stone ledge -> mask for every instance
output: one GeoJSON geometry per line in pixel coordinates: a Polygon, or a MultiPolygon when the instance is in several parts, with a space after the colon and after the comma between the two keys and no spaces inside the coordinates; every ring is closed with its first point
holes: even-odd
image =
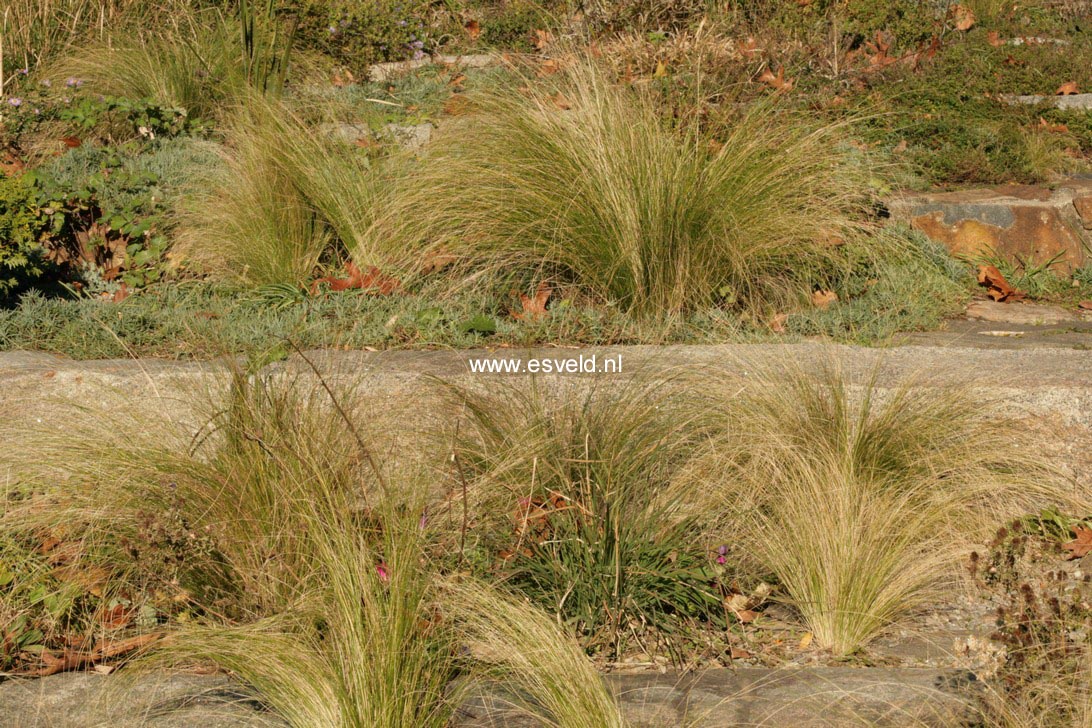
{"type": "MultiPolygon", "coordinates": [[[[956,725],[969,716],[972,702],[981,685],[967,671],[918,668],[819,668],[769,668],[715,669],[684,676],[657,673],[615,674],[605,678],[634,728],[673,728],[683,724],[699,728],[726,728],[744,725],[792,725],[798,728],[836,727],[855,724],[887,727],[956,725]]],[[[0,728],[69,728],[93,726],[116,728],[180,728],[199,725],[205,728],[280,728],[286,724],[255,701],[251,692],[224,676],[183,673],[121,673],[108,677],[92,673],[68,673],[35,680],[0,681],[0,728]]],[[[454,724],[460,728],[521,728],[538,725],[506,704],[496,693],[469,700],[460,710],[454,724]]]]}
{"type": "Polygon", "coordinates": [[[941,193],[907,194],[888,200],[888,207],[892,221],[905,223],[946,246],[953,254],[970,258],[994,254],[1038,264],[1053,260],[1057,271],[1068,273],[1087,264],[1092,242],[1092,179],[1074,178],[1050,189],[1036,186],[1016,185],[941,193]]]}

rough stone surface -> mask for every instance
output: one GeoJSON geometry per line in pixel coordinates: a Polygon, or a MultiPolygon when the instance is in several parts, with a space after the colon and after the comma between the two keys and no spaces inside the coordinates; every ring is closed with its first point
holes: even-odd
{"type": "Polygon", "coordinates": [[[374,82],[383,82],[425,66],[433,64],[440,64],[465,68],[481,68],[494,65],[501,60],[498,56],[486,54],[453,55],[437,54],[432,56],[426,55],[419,59],[375,64],[369,68],[368,75],[369,79],[374,82]]]}
{"type": "Polygon", "coordinates": [[[971,318],[1000,323],[1031,325],[1055,324],[1079,321],[1080,317],[1076,314],[1056,306],[1028,303],[1004,303],[987,300],[970,302],[965,313],[971,318]]]}
{"type": "Polygon", "coordinates": [[[1060,95],[1049,96],[1041,95],[1007,95],[1001,96],[1006,102],[1014,105],[1019,104],[1036,105],[1045,103],[1062,110],[1092,111],[1092,93],[1060,95]]]}
{"type": "MultiPolygon", "coordinates": [[[[791,725],[801,728],[854,725],[885,726],[950,726],[966,717],[978,685],[972,674],[958,670],[836,667],[810,668],[715,670],[684,676],[654,673],[608,675],[605,681],[618,698],[623,712],[636,728],[674,728],[680,724],[699,728],[734,728],[741,725],[791,725]]],[[[224,676],[162,673],[122,674],[106,677],[91,673],[61,674],[38,680],[11,680],[0,683],[0,728],[180,728],[198,725],[202,728],[281,728],[285,723],[264,709],[249,693],[224,676]]],[[[459,710],[455,724],[461,728],[529,728],[538,724],[513,708],[497,694],[471,699],[459,710]]]]}
{"type": "MultiPolygon", "coordinates": [[[[1060,325],[1089,343],[1070,344],[1074,349],[1052,348],[1049,336],[1041,337],[1035,347],[1016,348],[1019,341],[970,333],[929,334],[930,346],[908,345],[885,350],[817,343],[747,345],[606,347],[579,349],[354,352],[328,351],[309,353],[316,367],[335,383],[354,386],[356,395],[375,413],[372,434],[382,454],[394,459],[418,457],[421,465],[442,466],[427,459],[443,457],[442,448],[407,447],[407,437],[417,440],[449,421],[440,406],[442,395],[436,377],[472,387],[490,387],[497,379],[527,376],[470,374],[468,361],[481,358],[578,357],[622,357],[623,375],[564,374],[538,377],[561,386],[613,386],[633,376],[652,377],[682,374],[713,386],[734,378],[745,384],[755,368],[792,362],[809,369],[834,361],[852,384],[865,384],[876,370],[879,388],[895,386],[911,375],[919,375],[916,386],[964,384],[984,403],[995,403],[1013,423],[1022,423],[1042,441],[1042,446],[1085,485],[1092,485],[1092,351],[1092,332],[1083,322],[1060,325]]],[[[167,418],[195,433],[227,389],[231,370],[223,361],[185,362],[113,360],[77,362],[42,353],[0,352],[0,429],[33,442],[39,431],[64,432],[86,419],[123,433],[148,427],[149,418],[167,418]]],[[[311,370],[295,356],[263,369],[263,376],[299,377],[323,397],[311,370]]],[[[996,328],[1000,325],[987,322],[978,325],[996,328]]]]}
{"type": "Polygon", "coordinates": [[[361,143],[370,143],[374,140],[381,139],[393,141],[410,150],[420,149],[430,141],[433,127],[429,122],[415,125],[387,124],[380,132],[375,132],[366,125],[346,122],[334,122],[321,125],[318,131],[324,136],[336,141],[348,144],[361,143]]]}
{"type": "Polygon", "coordinates": [[[244,690],[224,676],[188,674],[146,674],[120,673],[110,677],[85,672],[61,674],[35,680],[11,679],[0,683],[0,728],[194,728],[281,728],[285,723],[264,709],[244,690]]]}
{"type": "Polygon", "coordinates": [[[949,248],[954,254],[967,257],[998,254],[1040,264],[1053,260],[1058,271],[1069,272],[1084,265],[1087,259],[1086,251],[1092,247],[1092,235],[1084,229],[1092,223],[1088,199],[1092,195],[1092,179],[1076,178],[1051,190],[1034,186],[1012,185],[984,189],[902,196],[888,202],[892,220],[906,223],[949,248]]]}
{"type": "Polygon", "coordinates": [[[418,150],[424,147],[431,139],[433,126],[428,123],[413,125],[387,124],[384,128],[383,135],[410,150],[418,150]]]}

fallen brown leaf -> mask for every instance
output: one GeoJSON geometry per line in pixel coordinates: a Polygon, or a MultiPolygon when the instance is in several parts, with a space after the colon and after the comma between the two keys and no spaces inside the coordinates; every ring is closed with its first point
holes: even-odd
{"type": "Polygon", "coordinates": [[[552,290],[546,282],[540,282],[537,287],[535,295],[532,298],[524,294],[519,294],[522,310],[518,312],[514,311],[510,313],[514,319],[521,320],[536,320],[548,314],[546,305],[552,294],[552,290]]]}
{"type": "Polygon", "coordinates": [[[471,20],[466,23],[464,27],[468,34],[471,40],[477,40],[481,34],[481,27],[479,22],[475,20],[471,20]]]}
{"type": "Polygon", "coordinates": [[[1062,545],[1063,550],[1069,551],[1068,560],[1078,559],[1092,552],[1092,529],[1078,526],[1073,529],[1076,538],[1062,545]]]}
{"type": "Polygon", "coordinates": [[[163,638],[161,633],[151,633],[123,640],[111,642],[103,645],[92,651],[66,651],[59,657],[47,650],[42,652],[43,667],[26,673],[38,677],[43,677],[67,671],[79,669],[141,649],[163,638]]]}
{"type": "Polygon", "coordinates": [[[1078,303],[1078,308],[1085,310],[1092,310],[1092,300],[1083,300],[1078,303]]]}
{"type": "Polygon", "coordinates": [[[784,313],[780,313],[773,316],[769,323],[769,328],[776,333],[784,333],[786,329],[786,324],[788,315],[784,313]]]}
{"type": "Polygon", "coordinates": [[[532,40],[533,44],[537,50],[542,50],[552,42],[553,38],[552,34],[548,30],[536,29],[532,31],[532,40]]]}
{"type": "Polygon", "coordinates": [[[1002,39],[997,31],[989,31],[987,34],[987,41],[990,45],[994,47],[998,47],[1004,44],[1004,40],[1002,39]]]}
{"type": "Polygon", "coordinates": [[[975,15],[971,9],[963,5],[958,4],[951,6],[950,11],[956,29],[960,31],[966,31],[973,27],[976,21],[975,15]]]}
{"type": "Polygon", "coordinates": [[[977,278],[979,285],[987,288],[987,294],[992,300],[1000,302],[1012,302],[1021,300],[1026,297],[1026,293],[1019,291],[1012,287],[997,268],[991,265],[979,265],[977,278]]]}
{"type": "Polygon", "coordinates": [[[759,77],[758,81],[766,84],[778,92],[786,92],[792,89],[794,83],[793,79],[784,79],[784,67],[778,69],[776,76],[768,67],[759,77]]]}
{"type": "Polygon", "coordinates": [[[572,108],[572,103],[560,92],[557,93],[549,97],[549,101],[557,108],[561,110],[568,110],[572,108]]]}
{"type": "Polygon", "coordinates": [[[1040,117],[1038,128],[1043,131],[1051,133],[1069,133],[1068,125],[1064,124],[1050,124],[1042,117],[1040,117]]]}
{"type": "Polygon", "coordinates": [[[820,289],[812,293],[812,304],[816,307],[822,309],[826,309],[833,303],[838,301],[838,295],[833,291],[820,289]]]}
{"type": "Polygon", "coordinates": [[[1063,84],[1056,90],[1055,95],[1075,95],[1079,93],[1079,90],[1076,82],[1068,82],[1063,84]]]}

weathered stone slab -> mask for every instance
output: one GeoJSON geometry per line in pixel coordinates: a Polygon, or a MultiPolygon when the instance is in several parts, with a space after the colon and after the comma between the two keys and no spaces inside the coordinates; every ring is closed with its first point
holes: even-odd
{"type": "MultiPolygon", "coordinates": [[[[922,375],[918,387],[957,384],[971,386],[975,399],[1002,407],[1006,418],[1041,437],[1043,447],[1086,488],[1092,487],[1092,351],[1058,348],[993,349],[965,346],[956,338],[935,345],[898,347],[886,350],[815,343],[753,345],[600,347],[581,349],[356,352],[330,351],[309,353],[316,366],[334,383],[355,384],[355,393],[375,415],[369,430],[383,456],[398,459],[422,457],[422,464],[441,466],[443,448],[422,446],[422,441],[451,419],[441,407],[436,377],[469,386],[490,387],[497,381],[525,375],[470,373],[471,359],[504,358],[525,361],[530,357],[622,356],[623,375],[593,374],[539,375],[540,382],[567,382],[574,386],[620,386],[632,376],[649,379],[686,375],[699,386],[738,377],[744,384],[753,368],[792,362],[809,369],[832,363],[840,367],[851,384],[864,384],[874,378],[881,389],[901,383],[908,375],[922,375]]],[[[121,433],[146,427],[150,418],[169,417],[194,433],[204,423],[209,403],[220,402],[230,381],[230,368],[223,362],[174,362],[147,360],[72,361],[42,353],[0,352],[0,421],[6,436],[33,440],[38,429],[71,432],[75,414],[82,413],[121,433]]],[[[295,356],[263,369],[262,376],[296,376],[323,396],[310,369],[295,356]]]]}
{"type": "Polygon", "coordinates": [[[162,673],[144,674],[120,673],[109,677],[90,672],[61,674],[39,679],[14,679],[0,682],[0,728],[193,728],[280,728],[286,724],[255,701],[250,693],[223,675],[174,674],[162,673]]]}
{"type": "Polygon", "coordinates": [[[1032,186],[1012,185],[983,189],[901,196],[891,200],[888,205],[892,220],[905,223],[948,247],[957,256],[970,257],[997,254],[1039,265],[1053,260],[1058,272],[1071,272],[1087,262],[1087,250],[1092,247],[1092,235],[1086,232],[1092,223],[1092,179],[1073,179],[1052,189],[1032,186]]]}
{"type": "Polygon", "coordinates": [[[1066,322],[1073,322],[1081,320],[1076,314],[1056,306],[1030,303],[1007,303],[985,300],[971,302],[967,307],[966,315],[971,318],[993,322],[1024,325],[1053,325],[1066,322]]]}
{"type": "Polygon", "coordinates": [[[500,60],[499,56],[488,54],[476,54],[458,55],[436,54],[431,56],[425,55],[418,59],[375,64],[369,68],[368,75],[369,79],[374,82],[383,82],[428,65],[436,64],[466,68],[482,68],[497,64],[500,60]]]}
{"type": "Polygon", "coordinates": [[[1092,111],[1092,93],[1057,95],[1048,96],[1044,95],[1002,95],[1003,100],[1012,105],[1033,105],[1046,104],[1060,110],[1087,111],[1092,111]]]}
{"type": "MultiPolygon", "coordinates": [[[[618,699],[623,713],[635,728],[675,728],[681,724],[697,728],[735,728],[742,725],[791,725],[797,728],[811,728],[862,725],[892,728],[958,725],[969,716],[978,683],[967,671],[921,668],[748,668],[736,670],[717,669],[691,675],[649,673],[608,675],[605,682],[618,699]]],[[[190,728],[281,728],[286,723],[262,707],[250,691],[222,675],[154,673],[122,673],[107,677],[92,673],[67,673],[36,680],[0,681],[0,728],[190,728]]],[[[460,728],[530,728],[541,725],[497,696],[487,695],[469,701],[459,710],[454,724],[460,728]]]]}

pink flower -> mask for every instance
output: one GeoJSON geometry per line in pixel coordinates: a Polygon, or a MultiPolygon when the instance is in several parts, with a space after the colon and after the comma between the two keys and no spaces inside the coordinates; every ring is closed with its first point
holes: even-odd
{"type": "Polygon", "coordinates": [[[381,582],[385,583],[389,583],[389,575],[385,563],[381,562],[376,566],[376,572],[381,582]]]}

